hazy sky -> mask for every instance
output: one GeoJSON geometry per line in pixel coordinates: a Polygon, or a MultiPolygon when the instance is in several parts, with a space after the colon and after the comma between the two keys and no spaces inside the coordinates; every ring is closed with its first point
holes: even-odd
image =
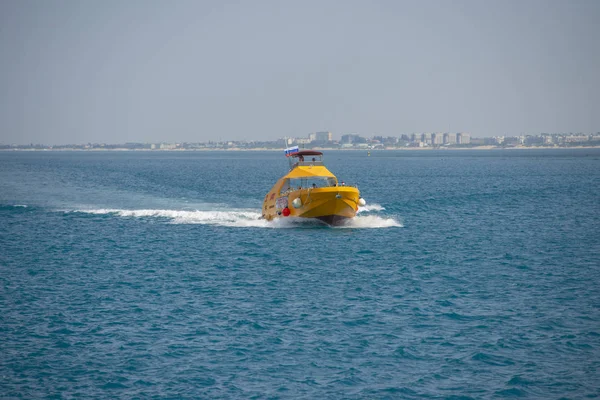
{"type": "Polygon", "coordinates": [[[35,143],[56,144],[93,142],[242,140],[273,139],[286,136],[304,136],[313,131],[330,130],[337,139],[342,133],[376,134],[396,136],[406,132],[467,131],[476,136],[549,132],[600,132],[600,0],[490,0],[388,1],[366,0],[243,1],[59,0],[0,0],[0,143],[35,143]]]}

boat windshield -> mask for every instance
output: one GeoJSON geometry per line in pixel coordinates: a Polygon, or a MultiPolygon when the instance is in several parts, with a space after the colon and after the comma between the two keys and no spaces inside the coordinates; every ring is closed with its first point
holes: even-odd
{"type": "Polygon", "coordinates": [[[337,185],[336,179],[333,177],[326,177],[315,176],[311,177],[306,177],[300,178],[286,179],[281,189],[281,193],[301,189],[310,188],[314,188],[333,187],[337,185]]]}

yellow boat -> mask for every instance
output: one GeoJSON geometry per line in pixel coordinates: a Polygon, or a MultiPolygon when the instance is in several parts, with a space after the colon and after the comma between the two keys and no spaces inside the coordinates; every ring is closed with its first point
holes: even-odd
{"type": "Polygon", "coordinates": [[[359,206],[365,206],[365,201],[360,196],[359,188],[352,186],[346,186],[343,182],[339,183],[337,178],[324,166],[321,152],[309,150],[300,151],[296,148],[286,149],[286,156],[290,157],[290,170],[286,175],[279,179],[264,198],[262,213],[263,218],[270,220],[289,217],[306,218],[316,218],[330,225],[339,225],[351,218],[355,217],[359,206]]]}

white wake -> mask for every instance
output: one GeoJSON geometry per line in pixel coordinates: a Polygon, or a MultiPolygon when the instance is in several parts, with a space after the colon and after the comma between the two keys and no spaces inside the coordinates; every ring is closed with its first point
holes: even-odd
{"type": "Polygon", "coordinates": [[[154,209],[127,210],[123,209],[93,209],[91,210],[77,210],[76,212],[101,215],[104,214],[109,214],[121,217],[132,217],[143,218],[151,217],[167,219],[176,224],[195,224],[216,225],[236,227],[268,227],[268,222],[260,218],[261,214],[253,210],[211,211],[201,211],[197,210],[193,211],[154,209]]]}
{"type": "Polygon", "coordinates": [[[358,213],[365,212],[371,212],[375,211],[376,212],[385,210],[386,209],[382,206],[378,204],[372,203],[374,204],[367,204],[363,207],[359,207],[358,212],[358,213]]]}
{"type": "Polygon", "coordinates": [[[359,228],[363,229],[368,228],[378,228],[399,227],[403,227],[402,223],[393,218],[388,218],[375,215],[358,215],[354,218],[349,220],[341,227],[344,228],[359,228]]]}
{"type": "MultiPolygon", "coordinates": [[[[137,210],[119,209],[79,209],[72,212],[99,215],[112,215],[120,217],[139,218],[161,218],[173,224],[192,224],[213,225],[229,227],[270,228],[291,228],[302,227],[325,226],[322,222],[315,220],[308,220],[301,218],[279,218],[272,221],[267,221],[261,218],[261,213],[253,209],[213,210],[196,210],[192,211],[160,209],[141,209],[137,210]]],[[[357,215],[356,217],[348,221],[343,225],[335,228],[375,228],[402,227],[403,225],[394,218],[388,218],[376,215],[357,215]]],[[[374,211],[379,209],[374,208],[366,211],[374,211]]],[[[383,210],[382,206],[372,205],[378,207],[383,210]]]]}

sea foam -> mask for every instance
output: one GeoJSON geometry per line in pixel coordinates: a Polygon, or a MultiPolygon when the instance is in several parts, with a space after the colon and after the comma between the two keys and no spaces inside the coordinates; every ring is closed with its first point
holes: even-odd
{"type": "MultiPolygon", "coordinates": [[[[197,224],[233,227],[274,228],[285,228],[326,226],[321,222],[316,220],[308,220],[301,218],[280,218],[273,221],[267,221],[261,218],[260,212],[252,209],[210,210],[192,210],[146,209],[135,210],[102,208],[103,209],[80,209],[73,212],[97,215],[112,215],[120,217],[147,218],[162,218],[174,224],[197,224]]],[[[387,218],[375,215],[359,215],[338,227],[343,228],[375,228],[402,227],[401,223],[392,218],[387,218]]],[[[380,206],[374,205],[372,210],[384,209],[380,206]]]]}
{"type": "Polygon", "coordinates": [[[378,204],[374,203],[372,204],[367,204],[363,207],[359,207],[358,212],[358,213],[365,212],[373,212],[384,211],[385,209],[384,207],[378,204]]]}

